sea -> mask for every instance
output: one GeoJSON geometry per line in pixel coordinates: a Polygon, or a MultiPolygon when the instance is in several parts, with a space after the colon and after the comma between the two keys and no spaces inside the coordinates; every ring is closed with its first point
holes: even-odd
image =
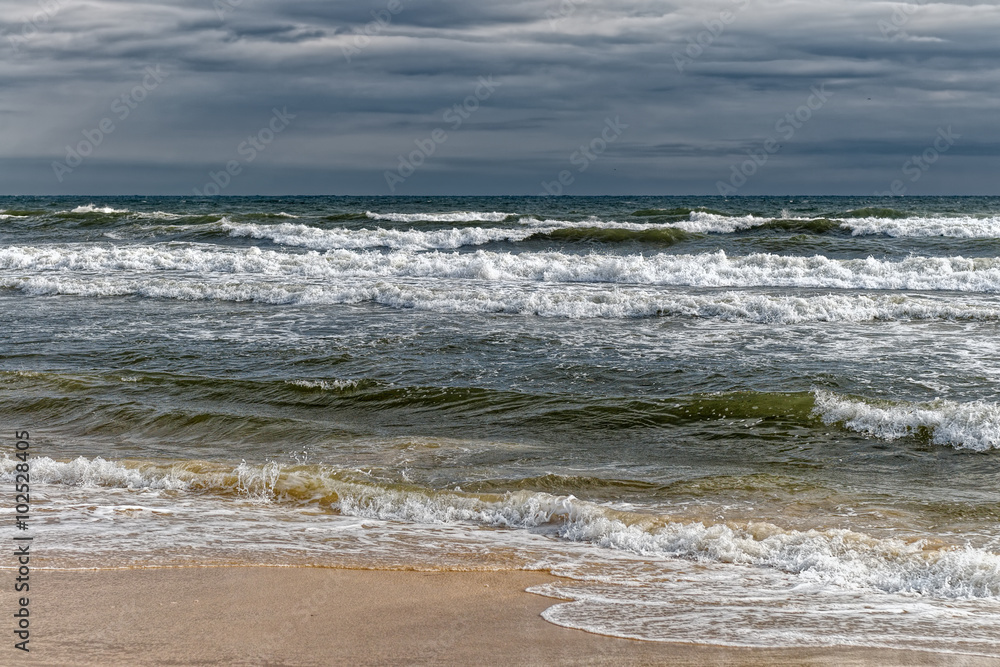
{"type": "MultiPolygon", "coordinates": [[[[0,205],[0,483],[9,502],[15,478],[15,431],[30,432],[32,566],[60,569],[193,567],[243,565],[426,570],[537,570],[559,577],[531,591],[552,598],[543,618],[561,626],[632,639],[739,646],[864,646],[1000,656],[1000,197],[149,197],[1,197],[0,205]]],[[[15,507],[6,501],[0,510],[12,524],[15,507]]]]}

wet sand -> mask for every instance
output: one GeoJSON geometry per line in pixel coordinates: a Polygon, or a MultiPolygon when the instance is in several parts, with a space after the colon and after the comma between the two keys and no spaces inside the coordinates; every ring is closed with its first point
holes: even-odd
{"type": "MultiPolygon", "coordinates": [[[[557,600],[526,593],[524,588],[554,580],[548,574],[524,572],[399,572],[300,568],[225,568],[94,571],[32,571],[30,655],[14,649],[11,641],[3,650],[1,664],[62,665],[182,665],[205,664],[288,665],[876,665],[999,665],[1000,660],[918,652],[858,648],[788,649],[740,649],[698,645],[643,642],[601,636],[554,626],[538,615],[557,600]]],[[[3,609],[14,608],[13,592],[4,587],[3,609]]]]}

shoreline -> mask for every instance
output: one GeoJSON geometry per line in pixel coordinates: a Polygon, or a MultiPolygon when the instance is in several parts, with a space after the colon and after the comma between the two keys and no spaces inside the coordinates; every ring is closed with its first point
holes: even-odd
{"type": "MultiPolygon", "coordinates": [[[[543,665],[882,665],[1000,665],[1000,659],[954,654],[859,647],[790,648],[738,648],[710,645],[650,642],[604,636],[554,625],[541,618],[541,612],[560,601],[524,591],[528,588],[558,579],[547,573],[520,571],[459,572],[453,571],[364,570],[298,567],[227,566],[114,570],[36,570],[32,571],[30,655],[17,651],[19,663],[35,665],[208,664],[324,665],[329,664],[384,665],[423,664],[448,665],[488,664],[543,665]]],[[[2,596],[4,608],[12,607],[14,594],[6,589],[2,596]]]]}

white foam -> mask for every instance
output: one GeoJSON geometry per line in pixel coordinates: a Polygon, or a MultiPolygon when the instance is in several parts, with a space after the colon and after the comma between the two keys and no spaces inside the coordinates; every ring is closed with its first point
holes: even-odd
{"type": "Polygon", "coordinates": [[[1000,630],[1000,606],[992,599],[955,599],[940,601],[914,594],[864,593],[802,583],[795,575],[702,563],[693,568],[680,562],[659,560],[653,566],[618,562],[608,575],[596,568],[556,566],[552,573],[572,577],[528,589],[563,601],[543,611],[543,618],[558,625],[606,635],[635,639],[734,646],[801,647],[861,646],[996,656],[1000,654],[995,638],[1000,630]]]}
{"type": "Polygon", "coordinates": [[[827,424],[838,423],[849,429],[889,441],[922,433],[928,434],[933,443],[977,451],[1000,449],[1000,405],[982,401],[963,403],[940,400],[929,403],[896,403],[865,401],[847,398],[825,391],[817,391],[814,412],[827,424]]]}
{"type": "Polygon", "coordinates": [[[899,294],[823,294],[789,295],[726,291],[700,294],[678,291],[676,287],[800,287],[947,290],[992,293],[1000,290],[1000,259],[927,258],[913,257],[897,262],[755,255],[731,258],[723,254],[634,256],[479,252],[460,254],[404,251],[385,253],[341,250],[295,254],[252,248],[228,248],[190,244],[10,247],[0,249],[0,286],[39,295],[124,296],[197,300],[212,299],[280,304],[372,302],[396,308],[413,308],[443,312],[527,314],[554,317],[649,317],[659,315],[776,323],[938,319],[993,321],[1000,319],[1000,307],[992,298],[899,294]]]}
{"type": "Polygon", "coordinates": [[[773,220],[773,218],[759,217],[751,215],[735,217],[696,211],[692,211],[689,216],[689,220],[674,223],[670,226],[687,231],[697,233],[731,233],[765,225],[773,220]]]}
{"type": "Polygon", "coordinates": [[[397,222],[502,222],[509,216],[514,214],[499,212],[473,212],[465,211],[434,213],[427,214],[423,213],[388,213],[382,214],[366,211],[366,216],[370,219],[397,222]]]}
{"type": "MultiPolygon", "coordinates": [[[[46,562],[57,567],[146,567],[218,563],[486,570],[517,568],[550,570],[564,578],[531,590],[561,600],[542,614],[550,622],[605,634],[651,640],[769,647],[856,645],[1000,655],[996,642],[1000,626],[1000,572],[997,555],[981,549],[946,549],[882,539],[851,531],[795,531],[769,524],[703,524],[665,515],[631,514],[564,496],[519,492],[504,496],[393,489],[358,482],[366,473],[311,465],[121,462],[80,459],[65,464],[40,456],[32,471],[33,491],[45,500],[33,508],[33,531],[46,545],[46,562]]],[[[7,455],[0,458],[0,483],[11,483],[16,462],[7,455]]]]}
{"type": "Polygon", "coordinates": [[[318,250],[382,248],[405,250],[455,249],[497,242],[520,242],[533,236],[571,228],[618,229],[634,231],[672,228],[668,225],[649,223],[624,223],[613,221],[589,220],[580,221],[540,220],[526,218],[519,221],[519,227],[470,227],[434,230],[396,229],[377,228],[373,229],[351,229],[339,227],[327,229],[298,224],[261,225],[257,224],[239,224],[226,220],[220,221],[223,229],[229,231],[231,236],[273,240],[281,244],[318,250]]]}
{"type": "Polygon", "coordinates": [[[640,231],[678,229],[682,231],[697,232],[707,231],[698,225],[691,225],[685,222],[675,223],[646,223],[620,222],[612,220],[602,220],[595,218],[576,221],[571,221],[547,219],[543,220],[530,219],[518,221],[522,224],[530,224],[540,228],[537,232],[550,232],[559,229],[575,228],[580,229],[617,229],[633,231],[640,231]]]}
{"type": "Polygon", "coordinates": [[[586,219],[578,220],[520,218],[516,224],[535,227],[547,231],[553,231],[559,229],[577,228],[588,229],[621,229],[639,231],[658,229],[670,229],[677,226],[673,223],[655,223],[645,222],[641,223],[631,222],[621,222],[613,220],[605,220],[592,216],[586,219]]]}
{"type": "Polygon", "coordinates": [[[798,575],[801,581],[894,593],[913,593],[945,598],[1000,597],[1000,556],[978,549],[925,551],[925,544],[879,539],[847,530],[791,531],[769,524],[733,525],[671,522],[668,517],[624,514],[568,496],[554,496],[543,493],[516,492],[494,502],[456,494],[426,494],[346,485],[337,489],[342,512],[355,516],[420,523],[468,522],[496,527],[530,529],[548,527],[561,538],[646,556],[660,556],[771,568],[798,575]]]}
{"type": "MultiPolygon", "coordinates": [[[[883,235],[895,237],[1000,238],[1000,217],[918,217],[896,219],[875,217],[853,218],[829,218],[840,223],[841,228],[851,232],[853,236],[868,235],[883,235]]],[[[817,218],[791,217],[784,215],[780,218],[761,217],[752,215],[740,216],[729,216],[695,211],[691,213],[688,220],[674,223],[670,226],[694,233],[731,233],[761,227],[780,219],[808,222],[817,218]]]]}
{"type": "MultiPolygon", "coordinates": [[[[941,599],[1000,598],[1000,556],[980,549],[926,549],[927,545],[873,537],[844,529],[797,531],[763,523],[741,525],[675,521],[670,517],[621,512],[572,497],[522,491],[499,496],[467,495],[458,493],[409,491],[343,481],[332,471],[322,468],[282,467],[275,463],[260,465],[241,464],[234,469],[211,464],[129,464],[82,457],[67,463],[41,457],[33,459],[32,476],[36,484],[227,493],[259,503],[300,502],[307,491],[318,500],[335,493],[341,513],[366,518],[424,524],[470,524],[511,529],[543,530],[571,542],[583,542],[605,549],[641,555],[750,566],[795,574],[801,583],[881,592],[918,594],[941,599]]],[[[5,454],[0,463],[0,480],[11,481],[17,461],[5,454]]]]}
{"type": "Polygon", "coordinates": [[[54,276],[0,278],[0,285],[34,295],[67,295],[89,297],[134,296],[183,300],[215,300],[285,305],[374,303],[392,308],[449,313],[496,313],[561,318],[607,318],[682,317],[715,319],[734,322],[775,323],[947,320],[1000,321],[1000,306],[977,302],[961,303],[921,297],[822,295],[796,297],[734,292],[707,294],[686,294],[664,289],[622,288],[610,289],[587,285],[565,286],[549,285],[541,289],[529,284],[507,284],[491,287],[464,284],[459,281],[342,278],[331,284],[277,282],[272,279],[238,281],[194,279],[93,277],[88,279],[54,276]]]}
{"type": "Polygon", "coordinates": [[[945,217],[939,218],[915,217],[902,219],[868,218],[849,219],[842,221],[842,227],[851,231],[853,235],[885,235],[893,237],[939,237],[962,238],[1000,238],[1000,217],[979,218],[971,217],[945,217]]]}
{"type": "MultiPolygon", "coordinates": [[[[234,468],[198,462],[194,465],[176,464],[131,463],[127,464],[98,457],[91,459],[80,457],[68,462],[60,462],[44,456],[31,458],[31,474],[33,482],[84,488],[113,488],[137,491],[205,491],[227,495],[234,494],[244,499],[259,503],[272,502],[279,493],[277,485],[281,470],[277,464],[251,465],[244,462],[234,468]]],[[[5,454],[0,463],[0,481],[12,481],[18,461],[5,454]]]]}
{"type": "Polygon", "coordinates": [[[415,250],[448,249],[479,245],[500,241],[521,241],[539,231],[535,229],[466,228],[426,231],[387,229],[380,228],[355,230],[342,228],[322,229],[305,225],[287,223],[276,225],[238,224],[226,221],[222,223],[222,228],[229,231],[231,236],[268,239],[281,244],[320,250],[382,248],[415,250]]]}
{"type": "Polygon", "coordinates": [[[495,252],[454,253],[397,251],[388,253],[333,250],[322,255],[315,253],[292,254],[254,248],[223,248],[190,244],[162,244],[150,246],[106,246],[82,245],[27,247],[12,246],[0,249],[0,269],[23,271],[90,271],[106,275],[113,272],[183,271],[197,273],[229,273],[322,278],[367,277],[426,277],[483,280],[494,282],[525,281],[552,283],[603,283],[713,287],[791,287],[883,290],[955,291],[993,293],[1000,291],[1000,258],[927,257],[913,256],[894,261],[871,258],[850,260],[759,254],[731,257],[722,251],[693,255],[656,254],[652,255],[572,254],[557,252],[528,252],[519,254],[495,252]]]}
{"type": "Polygon", "coordinates": [[[319,389],[325,391],[340,391],[357,387],[359,383],[357,380],[295,380],[288,383],[307,389],[319,389]]]}
{"type": "Polygon", "coordinates": [[[107,206],[97,207],[93,204],[89,204],[87,205],[79,206],[73,209],[69,212],[76,213],[101,213],[105,214],[122,213],[129,213],[128,209],[116,209],[107,206]]]}
{"type": "Polygon", "coordinates": [[[155,211],[151,212],[138,212],[134,215],[142,219],[163,220],[178,220],[189,216],[189,214],[177,214],[160,211],[155,211]]]}
{"type": "MultiPolygon", "coordinates": [[[[189,488],[189,481],[170,471],[152,473],[141,468],[129,468],[120,463],[99,458],[89,459],[81,457],[69,462],[59,462],[43,456],[31,458],[31,473],[33,481],[50,484],[58,484],[81,487],[105,487],[135,489],[180,490],[189,488]]],[[[17,461],[6,455],[0,463],[0,478],[9,481],[13,475],[17,461]]]]}

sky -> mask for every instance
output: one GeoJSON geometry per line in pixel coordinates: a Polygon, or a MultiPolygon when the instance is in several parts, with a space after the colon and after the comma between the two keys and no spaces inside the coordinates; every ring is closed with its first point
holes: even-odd
{"type": "Polygon", "coordinates": [[[175,0],[171,2],[59,0],[0,0],[0,194],[136,194],[528,195],[841,194],[1000,194],[1000,6],[970,1],[892,3],[863,0],[507,0],[175,0]]]}

